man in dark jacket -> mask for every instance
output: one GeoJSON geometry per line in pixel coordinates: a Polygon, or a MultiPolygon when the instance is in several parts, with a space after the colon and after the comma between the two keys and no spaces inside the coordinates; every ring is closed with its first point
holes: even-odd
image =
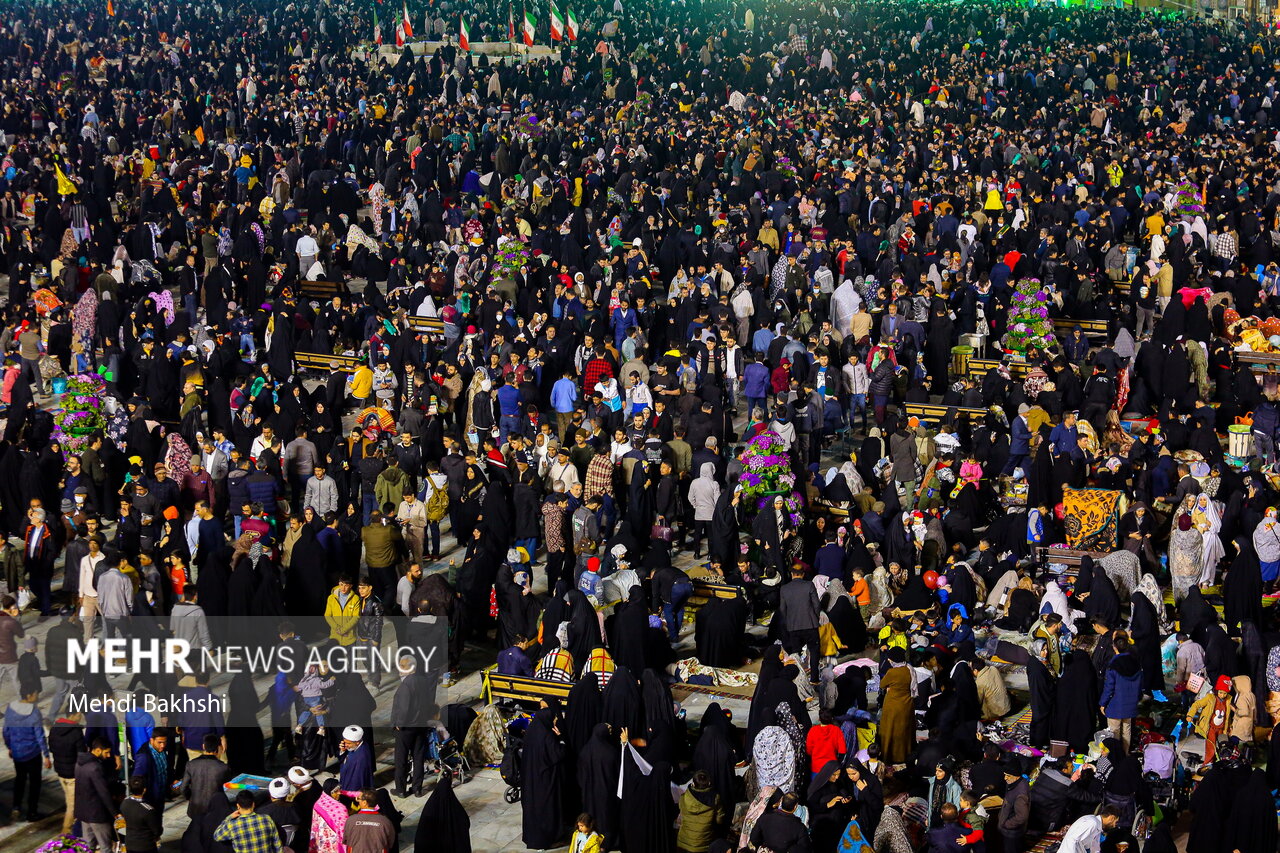
{"type": "Polygon", "coordinates": [[[129,781],[129,796],[122,802],[121,813],[125,822],[125,847],[131,853],[156,853],[163,831],[163,816],[162,807],[155,806],[145,800],[148,786],[146,780],[140,777],[134,776],[129,781]]]}
{"type": "Polygon", "coordinates": [[[250,501],[256,503],[260,503],[268,516],[275,516],[277,508],[277,498],[281,496],[283,492],[280,482],[267,471],[267,460],[259,459],[256,466],[256,470],[247,477],[245,483],[250,501]]]}
{"type": "Polygon", "coordinates": [[[783,796],[776,809],[766,813],[757,820],[750,837],[751,844],[756,848],[766,848],[776,851],[788,851],[788,853],[809,853],[811,846],[808,832],[804,824],[794,813],[799,797],[793,793],[788,793],[783,796]]]}
{"type": "Polygon", "coordinates": [[[55,720],[48,733],[48,743],[53,763],[53,768],[63,790],[66,806],[63,815],[61,834],[69,834],[75,819],[75,780],[77,763],[80,755],[84,753],[84,730],[78,714],[73,713],[55,720]]]}
{"type": "Polygon", "coordinates": [[[1006,757],[1003,770],[1007,789],[998,817],[998,829],[1004,841],[1003,849],[1004,853],[1022,853],[1023,843],[1030,811],[1030,785],[1023,775],[1019,760],[1011,755],[1006,757]]]}
{"type": "Polygon", "coordinates": [[[415,658],[406,656],[400,660],[400,670],[407,673],[394,694],[392,712],[392,721],[396,734],[394,785],[396,796],[403,797],[411,775],[413,796],[418,796],[422,786],[429,723],[434,715],[434,686],[430,673],[421,671],[415,658]]]}
{"type": "Polygon", "coordinates": [[[777,618],[781,618],[786,640],[784,644],[789,651],[796,652],[802,647],[808,647],[811,680],[815,685],[818,681],[819,661],[818,649],[819,641],[819,621],[820,605],[814,585],[805,578],[803,570],[793,568],[790,582],[783,586],[780,592],[777,618]]]}
{"type": "Polygon", "coordinates": [[[111,759],[111,745],[103,738],[95,738],[91,744],[89,752],[81,753],[77,756],[74,777],[74,818],[82,823],[83,833],[100,850],[113,850],[113,839],[112,824],[119,814],[107,784],[106,763],[111,759]]]}
{"type": "Polygon", "coordinates": [[[222,739],[217,733],[208,733],[203,736],[201,755],[187,763],[181,786],[181,792],[189,801],[186,813],[193,821],[203,816],[213,795],[223,789],[223,784],[229,780],[232,775],[227,766],[219,757],[222,747],[222,739]]]}
{"type": "Polygon", "coordinates": [[[24,630],[18,619],[19,612],[16,600],[12,595],[5,595],[0,600],[0,691],[4,690],[7,682],[11,682],[11,688],[16,690],[17,686],[18,652],[17,639],[25,636],[24,630]]]}

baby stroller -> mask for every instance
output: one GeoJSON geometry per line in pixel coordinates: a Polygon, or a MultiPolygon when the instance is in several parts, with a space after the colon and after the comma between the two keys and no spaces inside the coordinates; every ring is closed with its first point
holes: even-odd
{"type": "Polygon", "coordinates": [[[1181,766],[1175,745],[1168,742],[1151,742],[1142,747],[1142,764],[1145,777],[1151,790],[1153,801],[1167,812],[1176,813],[1179,809],[1177,775],[1181,766]]]}
{"type": "Polygon", "coordinates": [[[509,804],[519,803],[521,796],[523,738],[529,722],[527,717],[519,716],[507,724],[503,756],[499,769],[501,778],[509,786],[504,793],[504,800],[509,804]]]}
{"type": "Polygon", "coordinates": [[[452,737],[443,725],[437,724],[428,732],[428,756],[433,765],[433,771],[438,773],[443,777],[450,774],[454,788],[466,782],[466,773],[471,769],[463,754],[458,739],[452,737]]]}

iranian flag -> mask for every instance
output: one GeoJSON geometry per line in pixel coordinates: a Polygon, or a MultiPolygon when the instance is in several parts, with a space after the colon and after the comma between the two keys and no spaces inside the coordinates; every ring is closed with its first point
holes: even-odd
{"type": "Polygon", "coordinates": [[[551,0],[550,7],[550,32],[552,41],[562,41],[564,37],[564,24],[559,11],[556,6],[554,0],[551,0]]]}
{"type": "Polygon", "coordinates": [[[406,4],[402,4],[402,25],[404,36],[407,39],[414,36],[409,15],[406,4]]]}
{"type": "Polygon", "coordinates": [[[523,43],[527,46],[533,46],[536,32],[536,22],[532,14],[527,11],[523,11],[522,36],[523,43]]]}
{"type": "Polygon", "coordinates": [[[397,24],[395,31],[395,42],[397,47],[403,47],[405,43],[405,34],[403,22],[397,24]]]}
{"type": "Polygon", "coordinates": [[[508,42],[515,42],[516,32],[513,12],[509,7],[508,28],[508,42]]]}
{"type": "Polygon", "coordinates": [[[577,41],[579,30],[578,22],[571,8],[566,11],[566,37],[571,41],[577,41]]]}
{"type": "Polygon", "coordinates": [[[459,40],[459,47],[466,52],[470,52],[469,31],[465,18],[460,19],[459,40]]]}
{"type": "Polygon", "coordinates": [[[382,46],[383,40],[381,30],[376,11],[374,8],[373,13],[373,22],[374,32],[373,41],[376,46],[382,46]]]}

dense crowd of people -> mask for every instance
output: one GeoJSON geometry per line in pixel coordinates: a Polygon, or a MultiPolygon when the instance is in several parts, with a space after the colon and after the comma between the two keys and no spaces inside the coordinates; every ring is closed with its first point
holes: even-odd
{"type": "Polygon", "coordinates": [[[521,793],[521,840],[530,850],[878,853],[1032,850],[1275,853],[1280,776],[1279,483],[1280,379],[1261,354],[1280,349],[1280,126],[1274,116],[1280,41],[1261,27],[1131,10],[924,2],[631,4],[575,10],[575,38],[508,62],[459,47],[456,33],[506,43],[519,21],[466,4],[232,3],[17,2],[0,25],[0,254],[9,289],[0,316],[5,427],[0,445],[0,693],[17,816],[40,821],[43,774],[51,769],[66,796],[60,829],[98,849],[247,853],[472,849],[471,824],[454,784],[489,762],[521,793]],[[445,661],[368,676],[319,664],[289,673],[83,675],[66,649],[99,638],[175,638],[204,649],[239,640],[344,655],[427,642],[445,635],[445,661]],[[436,690],[493,663],[495,674],[572,687],[531,714],[436,690]],[[751,696],[746,717],[712,702],[694,726],[672,692],[751,696]],[[444,43],[429,54],[388,47],[404,24],[444,43]],[[762,495],[751,448],[761,449],[781,487],[762,495]],[[430,789],[411,838],[400,810],[430,789]],[[159,696],[185,700],[173,713],[144,710],[159,696]],[[1047,547],[1088,540],[1083,555],[1047,547]]]}

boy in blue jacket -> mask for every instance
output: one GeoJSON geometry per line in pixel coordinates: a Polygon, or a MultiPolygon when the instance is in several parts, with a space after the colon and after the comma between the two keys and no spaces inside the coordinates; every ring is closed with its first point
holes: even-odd
{"type": "Polygon", "coordinates": [[[1113,647],[1116,653],[1108,665],[1100,701],[1100,709],[1107,722],[1108,730],[1123,743],[1126,752],[1129,748],[1132,731],[1132,722],[1137,713],[1138,703],[1142,693],[1143,672],[1137,658],[1131,654],[1131,644],[1126,636],[1122,635],[1113,639],[1113,647]]]}

